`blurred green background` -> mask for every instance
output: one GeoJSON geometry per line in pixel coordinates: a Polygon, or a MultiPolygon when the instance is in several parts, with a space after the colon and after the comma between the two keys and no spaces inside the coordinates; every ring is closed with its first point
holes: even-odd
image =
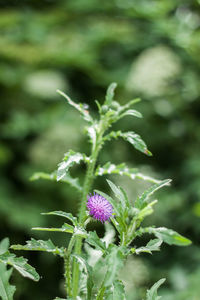
{"type": "MultiPolygon", "coordinates": [[[[116,97],[120,104],[139,96],[144,100],[135,107],[144,114],[144,119],[140,120],[128,117],[116,125],[116,129],[133,130],[142,135],[153,154],[152,158],[146,157],[121,141],[113,141],[111,145],[106,146],[100,157],[102,164],[110,160],[117,163],[125,161],[129,166],[137,167],[146,174],[154,176],[159,179],[173,178],[172,186],[157,193],[156,197],[160,200],[153,215],[146,221],[155,225],[170,227],[194,241],[192,246],[186,248],[163,245],[161,251],[151,256],[146,254],[130,259],[121,275],[125,281],[129,300],[141,300],[146,289],[159,279],[166,276],[167,280],[160,290],[163,300],[198,300],[200,296],[200,250],[199,246],[200,224],[200,121],[200,1],[175,0],[109,0],[42,0],[0,0],[0,90],[1,94],[0,145],[1,184],[0,199],[1,238],[8,236],[12,244],[23,243],[32,236],[45,239],[49,237],[60,245],[63,241],[67,243],[67,238],[61,234],[36,233],[31,231],[32,226],[58,226],[62,220],[53,217],[41,216],[39,213],[54,210],[64,210],[76,213],[78,206],[78,197],[71,187],[59,183],[40,181],[30,183],[29,178],[36,171],[54,171],[61,160],[64,152],[70,149],[82,152],[90,150],[84,132],[84,124],[77,112],[72,110],[56,92],[58,88],[67,93],[74,101],[88,103],[91,111],[95,111],[94,99],[98,99],[102,104],[107,86],[112,82],[118,82],[116,97]]],[[[36,267],[42,278],[38,284],[14,274],[12,281],[18,287],[14,298],[19,300],[52,299],[56,296],[62,296],[62,261],[48,254],[32,253],[19,253],[29,258],[30,263],[36,267]]],[[[110,177],[125,188],[132,199],[146,187],[146,183],[119,177],[110,177]]],[[[75,168],[74,173],[83,179],[85,168],[75,168]]],[[[107,189],[104,178],[96,182],[96,187],[107,189]]],[[[101,235],[104,228],[100,225],[96,229],[101,235]]]]}

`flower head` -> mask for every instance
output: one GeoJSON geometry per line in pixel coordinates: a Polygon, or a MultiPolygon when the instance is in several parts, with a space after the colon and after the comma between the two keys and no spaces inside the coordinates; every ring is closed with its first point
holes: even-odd
{"type": "Polygon", "coordinates": [[[102,223],[109,219],[112,216],[113,212],[113,208],[111,204],[102,196],[98,194],[94,193],[94,195],[87,196],[88,201],[87,203],[87,207],[91,216],[96,219],[101,221],[102,223]]]}

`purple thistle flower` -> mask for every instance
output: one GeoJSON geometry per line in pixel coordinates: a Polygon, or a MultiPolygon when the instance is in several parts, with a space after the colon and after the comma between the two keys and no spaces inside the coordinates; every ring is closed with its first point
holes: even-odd
{"type": "Polygon", "coordinates": [[[94,195],[87,196],[88,201],[87,203],[87,207],[91,216],[96,219],[101,221],[102,223],[106,221],[112,216],[113,212],[113,208],[111,204],[102,196],[94,193],[94,195]]]}

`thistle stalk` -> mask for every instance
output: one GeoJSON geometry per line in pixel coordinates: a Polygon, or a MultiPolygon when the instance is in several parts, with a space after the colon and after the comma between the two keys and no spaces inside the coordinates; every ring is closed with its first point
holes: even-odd
{"type": "MultiPolygon", "coordinates": [[[[94,179],[94,175],[95,167],[99,152],[101,148],[102,144],[102,138],[104,133],[108,126],[107,121],[102,119],[99,123],[98,129],[98,133],[97,137],[96,142],[93,146],[91,151],[90,162],[89,162],[87,170],[83,187],[83,190],[81,198],[81,202],[79,212],[79,224],[83,225],[86,214],[86,208],[87,196],[89,193],[91,189],[94,179]]],[[[73,264],[73,298],[76,299],[78,293],[79,277],[79,266],[78,264],[74,259],[73,264]]],[[[82,237],[77,237],[76,240],[75,248],[74,253],[78,255],[82,254],[81,253],[82,245],[82,237]]]]}

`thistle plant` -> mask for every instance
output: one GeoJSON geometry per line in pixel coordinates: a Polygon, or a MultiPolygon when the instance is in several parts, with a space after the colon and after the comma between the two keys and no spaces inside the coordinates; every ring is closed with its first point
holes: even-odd
{"type": "MultiPolygon", "coordinates": [[[[132,131],[124,132],[111,130],[112,125],[126,116],[141,118],[141,113],[132,108],[140,99],[135,99],[122,106],[114,100],[114,91],[117,83],[112,83],[108,88],[103,105],[96,101],[99,114],[99,119],[94,119],[84,105],[75,103],[64,92],[58,91],[81,115],[88,124],[85,131],[91,144],[91,150],[90,155],[69,150],[65,155],[57,170],[50,174],[40,172],[33,175],[32,180],[41,179],[60,181],[71,185],[80,194],[80,206],[78,215],[74,216],[70,213],[57,210],[52,212],[42,213],[49,216],[53,215],[64,218],[66,221],[61,228],[47,228],[35,227],[34,230],[60,232],[71,235],[68,245],[64,243],[63,247],[58,247],[50,240],[39,240],[31,239],[24,245],[11,245],[12,250],[45,251],[63,258],[65,286],[66,293],[65,298],[56,298],[57,300],[72,299],[120,300],[127,299],[123,282],[119,278],[119,271],[123,266],[128,256],[159,251],[163,242],[171,245],[186,246],[192,242],[175,231],[162,227],[157,228],[153,226],[147,227],[142,226],[143,220],[152,213],[157,200],[152,200],[151,196],[159,189],[170,184],[171,179],[158,180],[143,174],[136,169],[130,168],[124,163],[118,165],[108,162],[104,166],[98,165],[99,154],[105,144],[113,139],[121,138],[129,143],[136,149],[148,156],[152,155],[145,143],[139,135],[132,131]],[[151,182],[150,187],[134,200],[133,205],[124,189],[115,185],[112,181],[106,180],[109,187],[109,195],[104,192],[95,189],[94,182],[97,176],[117,174],[121,176],[127,176],[133,180],[137,178],[151,182]],[[87,169],[82,186],[77,178],[73,178],[70,174],[70,170],[75,164],[86,163],[87,169]],[[106,230],[104,238],[100,238],[95,231],[89,231],[87,225],[94,221],[104,223],[106,230]],[[135,238],[148,234],[155,236],[147,244],[141,247],[134,246],[135,238]],[[90,255],[88,248],[97,254],[95,263],[91,264],[89,259],[90,255]],[[102,269],[103,273],[100,282],[95,282],[95,273],[102,269]],[[108,237],[109,231],[113,232],[113,227],[116,234],[116,241],[108,237]]],[[[166,279],[161,279],[147,291],[146,300],[152,300],[161,299],[157,295],[157,289],[166,279]]],[[[7,251],[7,255],[14,255],[7,251]]],[[[38,281],[38,275],[34,278],[38,281]]]]}

